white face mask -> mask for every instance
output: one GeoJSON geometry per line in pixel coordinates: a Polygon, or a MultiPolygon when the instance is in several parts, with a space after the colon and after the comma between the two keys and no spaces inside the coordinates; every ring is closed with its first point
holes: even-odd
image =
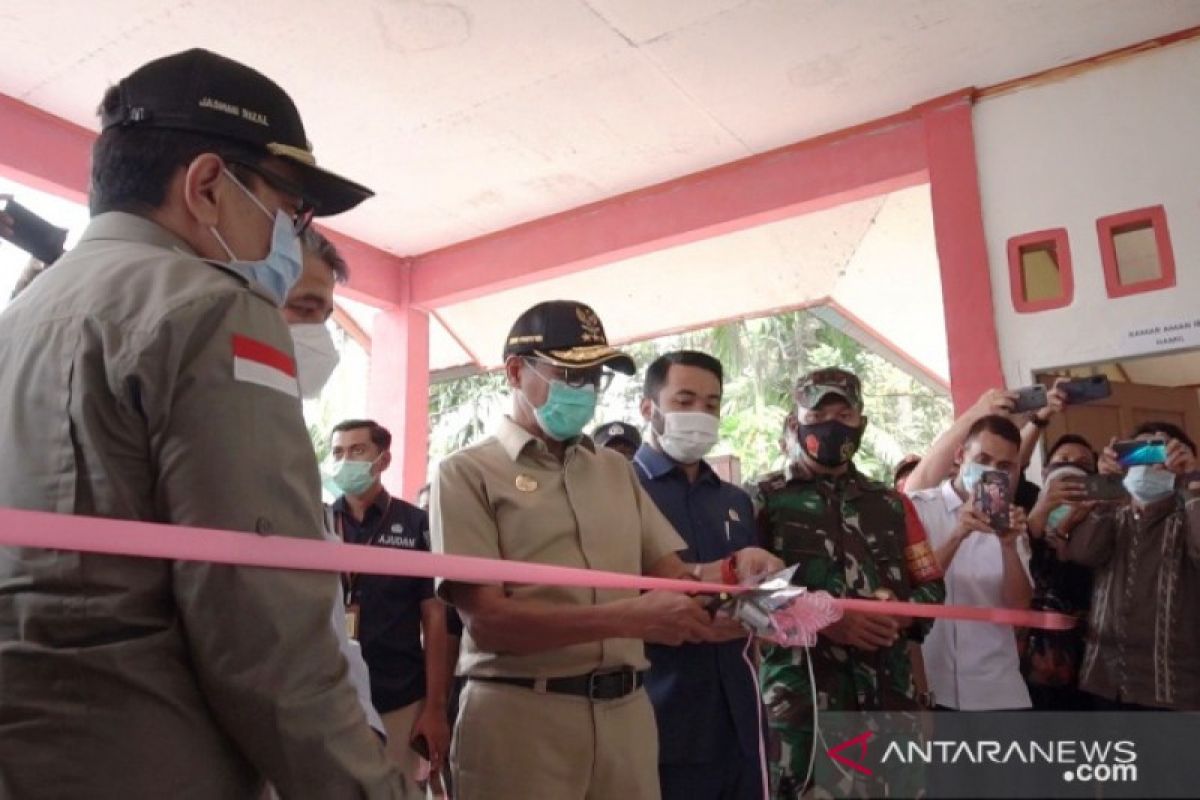
{"type": "Polygon", "coordinates": [[[318,396],[339,362],[340,357],[328,328],[323,322],[309,324],[294,324],[289,326],[293,341],[296,357],[297,377],[302,397],[306,399],[313,399],[318,396]]]}
{"type": "Polygon", "coordinates": [[[664,453],[677,462],[687,464],[695,463],[703,459],[718,441],[719,420],[716,416],[702,412],[664,412],[655,406],[663,421],[663,431],[655,434],[664,453]]]}

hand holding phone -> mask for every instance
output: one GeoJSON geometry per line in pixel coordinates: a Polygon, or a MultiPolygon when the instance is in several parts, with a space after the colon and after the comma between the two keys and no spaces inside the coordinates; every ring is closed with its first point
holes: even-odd
{"type": "Polygon", "coordinates": [[[1165,451],[1165,459],[1164,464],[1168,470],[1178,475],[1186,475],[1194,471],[1196,466],[1196,458],[1190,447],[1180,440],[1172,438],[1167,441],[1165,451]]]}
{"type": "Polygon", "coordinates": [[[1026,513],[1022,507],[1014,505],[1010,507],[1008,522],[1008,527],[1002,530],[995,530],[1003,546],[1013,546],[1022,535],[1026,535],[1028,531],[1028,522],[1026,513]]]}
{"type": "Polygon", "coordinates": [[[0,195],[0,236],[46,264],[51,264],[61,256],[68,230],[56,227],[14,201],[10,195],[0,195]]]}
{"type": "Polygon", "coordinates": [[[1127,440],[1114,442],[1111,447],[1120,466],[1126,469],[1133,466],[1163,464],[1167,461],[1167,445],[1165,440],[1127,440]]]}
{"type": "Polygon", "coordinates": [[[1107,503],[1120,502],[1128,499],[1128,494],[1124,487],[1121,476],[1108,474],[1087,475],[1083,482],[1084,496],[1086,500],[1107,503]]]}
{"type": "Polygon", "coordinates": [[[989,389],[981,395],[968,413],[972,418],[993,414],[1004,415],[1012,413],[1017,396],[1015,392],[997,389],[989,389]]]}
{"type": "Polygon", "coordinates": [[[1084,486],[1086,477],[1080,474],[1076,474],[1073,467],[1060,467],[1052,465],[1046,476],[1044,487],[1038,498],[1038,505],[1043,505],[1047,507],[1047,511],[1062,504],[1081,502],[1086,499],[1084,486]]]}
{"type": "Polygon", "coordinates": [[[1110,397],[1112,393],[1110,382],[1106,375],[1098,375],[1085,378],[1073,379],[1060,382],[1055,387],[1064,394],[1068,404],[1076,404],[1085,403],[1110,397]]]}
{"type": "Polygon", "coordinates": [[[1048,405],[1048,395],[1045,386],[1038,384],[1025,387],[1016,390],[1016,397],[1013,407],[1014,413],[1019,413],[1040,410],[1048,405]]]}

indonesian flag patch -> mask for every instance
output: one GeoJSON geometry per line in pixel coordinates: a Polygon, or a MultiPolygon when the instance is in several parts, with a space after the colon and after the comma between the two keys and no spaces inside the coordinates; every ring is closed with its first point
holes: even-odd
{"type": "Polygon", "coordinates": [[[235,380],[257,384],[283,393],[299,399],[299,391],[294,360],[285,353],[261,341],[238,334],[233,334],[232,341],[235,380]]]}

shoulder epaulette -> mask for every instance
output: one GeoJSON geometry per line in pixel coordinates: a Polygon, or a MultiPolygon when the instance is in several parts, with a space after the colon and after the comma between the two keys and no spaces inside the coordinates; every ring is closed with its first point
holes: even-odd
{"type": "Polygon", "coordinates": [[[768,493],[777,491],[785,487],[787,483],[787,477],[783,471],[776,471],[767,474],[755,481],[755,485],[759,492],[764,493],[768,493]]]}

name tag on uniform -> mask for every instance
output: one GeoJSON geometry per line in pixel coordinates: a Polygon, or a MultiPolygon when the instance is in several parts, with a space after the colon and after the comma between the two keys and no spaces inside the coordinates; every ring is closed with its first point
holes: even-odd
{"type": "Polygon", "coordinates": [[[359,632],[360,606],[356,602],[346,607],[345,615],[346,627],[349,638],[357,640],[359,632]]]}

